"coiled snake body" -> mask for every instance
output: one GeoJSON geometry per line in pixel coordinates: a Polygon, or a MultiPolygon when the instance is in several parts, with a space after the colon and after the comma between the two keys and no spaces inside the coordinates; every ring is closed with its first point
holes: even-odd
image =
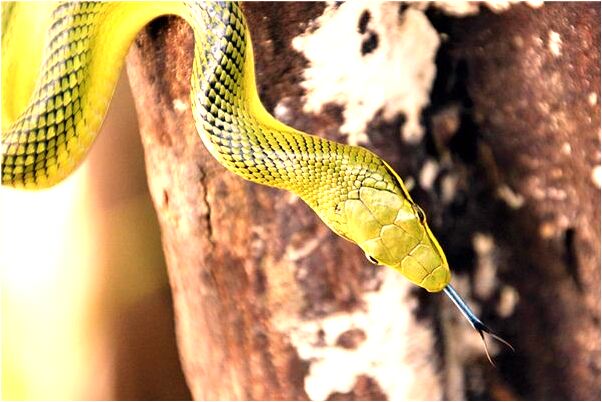
{"type": "MultiPolygon", "coordinates": [[[[195,52],[191,82],[191,109],[202,141],[214,157],[231,172],[251,181],[288,190],[300,196],[335,232],[359,245],[374,261],[400,270],[408,279],[430,291],[439,291],[448,283],[450,276],[446,260],[424,219],[424,214],[412,201],[402,182],[385,162],[365,148],[345,145],[302,133],[279,122],[266,112],[257,96],[251,41],[241,10],[236,3],[63,3],[54,10],[41,73],[32,97],[24,112],[3,107],[2,162],[2,184],[35,189],[52,185],[71,173],[91,146],[103,120],[128,48],[139,30],[158,15],[175,14],[186,19],[194,30],[195,52]]],[[[3,56],[10,58],[11,36],[19,33],[12,30],[10,15],[20,10],[6,8],[7,31],[3,36],[3,56]]],[[[4,91],[5,101],[12,97],[4,91]]]]}
{"type": "MultiPolygon", "coordinates": [[[[128,49],[140,29],[157,16],[172,14],[184,18],[193,29],[195,41],[191,86],[191,108],[199,135],[210,153],[230,171],[248,180],[294,192],[305,201],[333,231],[360,246],[372,262],[394,268],[411,281],[431,292],[445,291],[455,302],[459,297],[449,285],[450,273],[445,256],[426,223],[425,214],[412,200],[402,181],[389,165],[373,153],[361,147],[345,145],[300,132],[276,120],[263,108],[256,90],[253,53],[249,32],[239,6],[232,2],[76,2],[58,4],[53,11],[40,70],[26,66],[19,58],[22,54],[17,44],[30,28],[27,18],[37,12],[19,3],[2,3],[2,184],[20,188],[35,189],[51,186],[70,174],[85,156],[102,123],[128,49]]],[[[487,330],[475,326],[476,318],[468,318],[479,332],[487,330]]]]}

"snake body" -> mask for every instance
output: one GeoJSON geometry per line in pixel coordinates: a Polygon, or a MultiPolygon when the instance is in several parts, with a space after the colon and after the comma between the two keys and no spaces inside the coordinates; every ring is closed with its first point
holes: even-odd
{"type": "Polygon", "coordinates": [[[263,107],[256,91],[252,43],[244,17],[238,4],[230,2],[168,2],[164,3],[112,2],[108,3],[79,2],[60,4],[53,7],[40,70],[19,74],[15,65],[24,52],[19,45],[28,28],[12,22],[25,19],[27,6],[20,3],[3,3],[2,69],[2,184],[20,188],[37,189],[51,186],[69,175],[85,156],[100,128],[130,45],[139,31],[155,17],[171,14],[184,18],[193,29],[195,41],[191,86],[191,108],[199,135],[207,149],[225,168],[247,180],[293,192],[306,202],[334,232],[360,246],[371,261],[397,269],[412,282],[432,292],[440,291],[449,283],[450,273],[446,258],[426,222],[424,212],[414,203],[400,178],[387,163],[370,151],[361,147],[345,145],[300,132],[276,120],[263,107]]]}

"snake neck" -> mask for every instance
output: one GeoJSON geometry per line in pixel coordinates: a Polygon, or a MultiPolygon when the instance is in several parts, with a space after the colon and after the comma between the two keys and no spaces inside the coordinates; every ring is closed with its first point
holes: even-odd
{"type": "Polygon", "coordinates": [[[291,191],[301,198],[338,234],[345,236],[344,204],[349,199],[359,199],[359,190],[363,187],[372,187],[406,196],[399,184],[389,173],[389,169],[379,157],[364,148],[345,145],[303,133],[280,122],[265,110],[258,96],[255,79],[253,49],[248,28],[240,8],[234,3],[227,3],[220,13],[207,18],[207,14],[192,12],[192,27],[210,26],[210,29],[195,29],[195,55],[191,80],[191,98],[193,114],[198,131],[206,147],[217,160],[230,171],[250,181],[291,191]]]}

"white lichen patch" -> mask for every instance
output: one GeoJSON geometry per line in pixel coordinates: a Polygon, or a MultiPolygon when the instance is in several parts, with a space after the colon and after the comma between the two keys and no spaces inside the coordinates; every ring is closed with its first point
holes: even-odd
{"type": "Polygon", "coordinates": [[[351,313],[336,313],[324,318],[299,322],[297,317],[281,317],[276,324],[279,330],[290,335],[290,340],[301,358],[310,362],[309,373],[305,379],[305,390],[311,400],[324,400],[334,392],[350,392],[359,376],[364,375],[373,378],[390,400],[439,400],[443,395],[435,365],[432,360],[434,343],[432,332],[422,324],[417,323],[410,309],[417,301],[409,298],[409,283],[398,273],[390,269],[383,269],[384,280],[378,291],[365,293],[363,300],[365,308],[351,313]],[[354,350],[337,346],[337,337],[351,329],[364,331],[365,337],[354,350]]]}
{"type": "Polygon", "coordinates": [[[422,188],[427,190],[431,189],[439,171],[439,165],[435,160],[431,159],[427,159],[422,168],[419,175],[419,183],[422,188]]]}
{"type": "Polygon", "coordinates": [[[551,53],[556,57],[562,56],[561,55],[561,51],[562,41],[560,36],[557,32],[553,31],[549,31],[548,36],[548,47],[551,53]]]}
{"type": "MultiPolygon", "coordinates": [[[[463,16],[478,14],[480,3],[497,13],[507,10],[518,0],[484,2],[462,1],[414,2],[400,15],[398,3],[360,0],[336,5],[330,4],[316,21],[317,30],[312,29],[293,39],[292,45],[309,60],[309,66],[304,72],[304,79],[301,84],[306,90],[304,110],[309,113],[320,113],[324,105],[332,103],[343,107],[343,120],[340,131],[348,136],[348,143],[355,145],[368,142],[366,130],[369,123],[381,112],[384,119],[391,120],[401,114],[406,118],[401,133],[405,142],[412,143],[420,142],[425,129],[420,123],[420,114],[429,101],[429,97],[436,71],[435,58],[440,42],[440,37],[423,12],[431,5],[450,15],[463,16]],[[362,56],[362,44],[371,37],[377,38],[374,49],[362,56]],[[361,33],[358,28],[359,20],[367,13],[369,17],[365,32],[361,33]]],[[[534,8],[542,6],[543,1],[528,1],[524,3],[534,8]]]]}
{"type": "Polygon", "coordinates": [[[533,0],[529,1],[512,0],[508,1],[485,1],[481,2],[471,1],[436,1],[432,3],[426,3],[424,4],[432,5],[449,15],[460,17],[474,15],[478,14],[480,10],[480,5],[483,5],[496,13],[500,13],[506,11],[515,3],[523,3],[533,8],[537,8],[543,5],[543,1],[539,1],[533,0]]]}
{"type": "Polygon", "coordinates": [[[497,311],[498,315],[503,318],[507,318],[511,316],[514,312],[517,305],[520,299],[518,291],[514,288],[509,286],[503,286],[500,292],[499,302],[497,306],[497,311]]]}
{"type": "Polygon", "coordinates": [[[566,200],[568,196],[566,191],[563,188],[553,187],[552,186],[547,189],[546,194],[547,192],[547,198],[551,200],[562,201],[566,200]]]}
{"type": "Polygon", "coordinates": [[[289,124],[293,116],[292,115],[290,107],[287,105],[291,98],[285,98],[278,102],[274,109],[274,117],[283,122],[289,124]]]}
{"type": "Polygon", "coordinates": [[[491,235],[482,233],[476,233],[473,237],[472,241],[474,250],[477,257],[477,268],[474,279],[475,287],[475,291],[478,296],[482,298],[490,297],[494,290],[495,290],[497,266],[494,256],[495,248],[495,244],[494,239],[491,235]]]}
{"type": "Polygon", "coordinates": [[[423,136],[423,128],[420,123],[420,113],[429,101],[429,95],[436,72],[434,60],[439,44],[439,36],[422,11],[414,8],[407,9],[401,17],[398,12],[399,4],[390,2],[375,2],[363,0],[343,3],[336,7],[331,4],[317,21],[318,28],[313,32],[303,34],[293,40],[293,46],[309,60],[309,67],[305,70],[302,85],[306,90],[304,110],[311,113],[319,113],[324,105],[331,103],[342,105],[344,122],[340,130],[347,135],[349,144],[367,142],[366,128],[369,123],[381,110],[384,118],[390,120],[402,113],[406,119],[402,129],[402,137],[408,142],[417,142],[423,136]],[[376,48],[362,56],[362,44],[370,35],[376,35],[376,48]],[[358,23],[364,11],[370,14],[364,35],[358,31],[358,23]]]}
{"type": "Polygon", "coordinates": [[[509,206],[514,209],[518,209],[522,207],[525,201],[524,197],[520,194],[511,189],[508,185],[502,183],[497,189],[497,196],[505,202],[509,206]]]}
{"type": "Polygon", "coordinates": [[[592,106],[596,106],[598,98],[596,92],[591,92],[588,96],[588,103],[592,106]]]}
{"type": "Polygon", "coordinates": [[[189,106],[187,102],[186,102],[181,99],[176,99],[178,98],[174,99],[172,103],[173,105],[173,109],[176,111],[181,113],[187,110],[188,110],[189,106]]]}
{"type": "Polygon", "coordinates": [[[479,13],[479,3],[472,1],[436,1],[431,4],[445,13],[449,15],[460,17],[461,16],[466,16],[475,15],[479,13]]]}
{"type": "Polygon", "coordinates": [[[458,176],[452,173],[444,176],[441,182],[442,203],[447,204],[452,202],[455,197],[457,191],[459,180],[458,176]]]}

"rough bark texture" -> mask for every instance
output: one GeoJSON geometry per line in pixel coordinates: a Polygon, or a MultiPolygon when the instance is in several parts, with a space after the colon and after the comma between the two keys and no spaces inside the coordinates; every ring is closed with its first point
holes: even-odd
{"type": "Polygon", "coordinates": [[[598,399],[600,394],[600,190],[592,180],[593,168],[600,164],[600,4],[553,3],[537,10],[519,5],[500,15],[486,12],[476,17],[444,23],[439,28],[451,35],[445,53],[451,66],[465,74],[463,106],[471,108],[470,116],[466,116],[467,128],[453,140],[460,149],[471,146],[476,158],[471,179],[496,190],[504,183],[524,198],[524,206],[516,210],[481,199],[486,208],[493,208],[487,215],[487,229],[494,234],[504,253],[501,276],[517,290],[520,298],[515,314],[505,325],[520,353],[505,356],[501,366],[508,376],[525,397],[540,399],[598,399]],[[556,34],[563,40],[558,50],[554,44],[556,34]]]}
{"type": "MultiPolygon", "coordinates": [[[[431,24],[449,36],[436,57],[438,72],[431,95],[431,104],[423,114],[427,134],[419,145],[404,144],[399,137],[403,116],[388,122],[378,114],[370,124],[368,147],[387,158],[404,178],[415,173],[428,159],[447,160],[430,188],[417,187],[412,194],[424,207],[456,273],[470,281],[464,288],[473,303],[482,303],[484,319],[517,346],[517,353],[498,354],[498,371],[489,367],[484,358],[462,352],[466,325],[448,303],[418,290],[404,299],[413,316],[407,330],[441,336],[435,348],[417,351],[423,357],[411,356],[442,375],[416,375],[422,388],[440,390],[439,397],[458,398],[596,399],[600,397],[600,191],[592,179],[592,169],[599,164],[600,88],[600,7],[592,4],[549,4],[537,10],[519,5],[500,15],[485,11],[471,18],[451,18],[438,11],[427,11],[431,24]],[[551,30],[563,38],[559,55],[549,49],[551,30]],[[484,267],[483,256],[489,248],[499,276],[484,267]],[[452,175],[456,184],[451,199],[444,185],[452,175]]],[[[150,190],[158,214],[174,299],[179,348],[185,374],[195,399],[307,399],[307,379],[314,362],[302,359],[287,329],[306,321],[364,309],[365,293],[379,291],[383,274],[369,266],[358,248],[333,235],[303,203],[284,192],[247,183],[224,170],[201,145],[188,109],[189,79],[193,45],[190,27],[174,17],[154,21],[138,38],[128,58],[128,73],[133,87],[145,151],[150,190]]],[[[258,4],[244,6],[253,37],[260,96],[270,111],[284,98],[290,111],[287,123],[305,131],[340,140],[341,109],[331,105],[318,115],[304,114],[301,82],[307,61],[291,47],[291,39],[305,31],[324,10],[323,3],[258,4]]],[[[351,390],[328,394],[330,399],[379,399],[390,396],[379,380],[360,374],[351,390]]],[[[338,348],[352,350],[367,340],[364,331],[351,329],[337,338],[338,348]]],[[[374,38],[357,52],[379,47],[374,38]]]]}

